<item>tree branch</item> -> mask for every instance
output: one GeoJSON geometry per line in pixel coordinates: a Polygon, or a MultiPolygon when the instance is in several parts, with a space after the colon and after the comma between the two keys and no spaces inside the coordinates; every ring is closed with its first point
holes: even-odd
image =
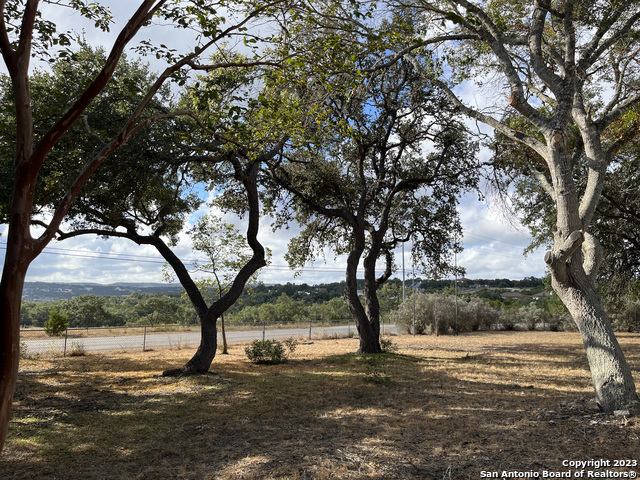
{"type": "Polygon", "coordinates": [[[448,86],[436,79],[433,83],[440,87],[450,99],[462,112],[470,117],[478,120],[496,129],[512,140],[519,143],[526,145],[538,153],[541,157],[545,158],[546,152],[546,146],[533,137],[519,131],[513,129],[491,116],[482,113],[465,105],[448,86]]]}
{"type": "Polygon", "coordinates": [[[38,171],[44,162],[48,153],[62,136],[85,110],[91,102],[103,89],[111,77],[125,48],[139,30],[167,0],[144,0],[138,9],[129,20],[118,36],[102,69],[94,79],[75,102],[43,136],[35,147],[32,157],[34,163],[32,167],[38,171]]]}
{"type": "Polygon", "coordinates": [[[605,41],[599,44],[604,36],[622,14],[624,10],[621,8],[619,9],[614,9],[613,17],[606,21],[602,22],[583,52],[582,58],[578,62],[578,69],[582,72],[586,72],[595,61],[600,58],[605,51],[617,43],[621,39],[629,33],[634,24],[640,20],[640,12],[631,16],[617,32],[605,41]]]}
{"type": "Polygon", "coordinates": [[[135,126],[131,125],[137,118],[133,119],[124,127],[116,138],[104,146],[85,167],[72,184],[59,204],[52,218],[48,228],[44,231],[37,241],[41,249],[54,238],[64,218],[80,190],[106,158],[143,128],[156,121],[163,119],[186,115],[190,113],[182,111],[158,115],[144,120],[135,126]]]}
{"type": "Polygon", "coordinates": [[[580,248],[584,240],[584,234],[580,231],[574,231],[564,240],[559,248],[547,252],[545,256],[545,263],[551,267],[557,267],[558,265],[563,263],[580,248]]]}

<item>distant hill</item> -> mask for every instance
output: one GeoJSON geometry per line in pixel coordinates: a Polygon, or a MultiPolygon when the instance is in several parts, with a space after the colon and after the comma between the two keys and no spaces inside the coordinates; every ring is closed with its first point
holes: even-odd
{"type": "Polygon", "coordinates": [[[156,283],[119,283],[106,285],[93,283],[80,283],[76,284],[62,283],[34,282],[26,282],[23,292],[23,301],[48,301],[64,299],[70,299],[78,296],[91,294],[99,296],[115,296],[128,295],[134,292],[141,293],[150,293],[172,295],[179,295],[182,291],[181,285],[156,283]]]}
{"type": "MultiPolygon", "coordinates": [[[[166,295],[179,295],[182,291],[181,285],[177,284],[151,283],[118,283],[106,285],[93,283],[64,283],[26,282],[23,292],[23,301],[52,301],[71,298],[84,295],[111,296],[125,296],[134,292],[139,293],[166,295]]],[[[337,297],[342,297],[344,293],[345,281],[314,285],[286,283],[287,284],[260,284],[252,286],[252,293],[251,298],[245,298],[245,305],[260,304],[273,301],[283,294],[293,298],[305,298],[311,303],[328,300],[337,297]]],[[[498,279],[481,279],[473,280],[464,278],[456,280],[460,293],[470,293],[478,291],[484,288],[512,290],[517,289],[537,289],[535,293],[545,288],[542,279],[530,277],[520,280],[498,279]]],[[[416,278],[414,287],[424,292],[438,292],[445,288],[453,288],[453,279],[439,280],[429,280],[416,278]]],[[[400,288],[401,280],[393,277],[388,283],[400,288]]],[[[358,289],[364,288],[364,282],[361,278],[358,282],[358,289]]],[[[412,288],[413,280],[407,280],[407,288],[412,288]]]]}

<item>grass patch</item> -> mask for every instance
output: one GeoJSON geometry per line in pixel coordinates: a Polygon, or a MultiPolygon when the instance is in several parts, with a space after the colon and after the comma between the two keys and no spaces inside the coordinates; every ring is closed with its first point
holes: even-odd
{"type": "MultiPolygon", "coordinates": [[[[153,352],[24,359],[22,363],[7,444],[0,458],[1,479],[191,479],[405,479],[480,478],[481,471],[562,469],[561,459],[600,459],[637,458],[640,430],[636,420],[603,416],[590,411],[591,383],[579,336],[571,333],[525,332],[487,332],[453,337],[394,337],[398,353],[356,355],[357,339],[335,339],[299,345],[291,361],[277,365],[256,365],[247,360],[241,347],[214,359],[214,374],[182,379],[160,377],[160,371],[183,364],[193,352],[188,350],[157,350],[153,352]]],[[[635,373],[640,367],[640,336],[620,335],[621,343],[635,373]]]]}

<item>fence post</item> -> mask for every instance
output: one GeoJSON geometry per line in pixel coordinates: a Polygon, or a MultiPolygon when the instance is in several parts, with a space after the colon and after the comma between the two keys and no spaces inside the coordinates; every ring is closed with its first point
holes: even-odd
{"type": "Polygon", "coordinates": [[[263,321],[263,342],[265,341],[266,337],[266,322],[263,321]]]}
{"type": "Polygon", "coordinates": [[[146,338],[147,326],[144,326],[143,343],[143,347],[142,351],[145,352],[146,350],[146,338]]]}
{"type": "Polygon", "coordinates": [[[312,334],[312,321],[310,316],[309,321],[309,335],[308,339],[311,340],[312,334]]]}
{"type": "Polygon", "coordinates": [[[69,328],[65,329],[65,337],[64,346],[63,357],[66,357],[67,342],[68,334],[68,329],[69,328]]]}

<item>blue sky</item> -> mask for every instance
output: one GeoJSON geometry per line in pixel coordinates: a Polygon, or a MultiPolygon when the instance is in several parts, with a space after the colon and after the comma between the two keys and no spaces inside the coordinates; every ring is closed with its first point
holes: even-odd
{"type": "MultiPolygon", "coordinates": [[[[52,243],[32,265],[27,276],[27,281],[92,282],[101,283],[132,282],[163,282],[163,260],[152,247],[140,246],[123,239],[105,240],[92,237],[85,237],[52,243]]],[[[512,218],[507,218],[497,202],[490,197],[480,202],[474,193],[460,199],[460,212],[465,233],[462,242],[465,249],[458,257],[458,264],[466,269],[467,278],[502,278],[519,279],[529,276],[542,276],[545,272],[542,250],[525,257],[521,254],[529,242],[529,234],[512,218]]],[[[302,282],[311,284],[343,280],[344,276],[344,258],[335,259],[328,253],[326,262],[318,261],[296,277],[286,266],[284,255],[288,241],[296,232],[295,228],[274,233],[266,220],[261,227],[260,237],[263,243],[273,251],[272,265],[261,272],[261,280],[267,283],[302,282]]],[[[112,8],[116,22],[109,33],[97,31],[90,23],[78,22],[68,9],[54,8],[46,16],[60,26],[72,24],[75,31],[84,30],[85,39],[92,45],[103,45],[108,49],[127,16],[136,7],[137,2],[101,1],[112,8]]],[[[142,31],[137,38],[159,41],[179,50],[187,49],[194,41],[189,31],[167,36],[167,27],[152,26],[142,31]]],[[[183,260],[194,258],[187,238],[185,234],[175,250],[183,260]]],[[[465,100],[471,102],[487,101],[486,92],[476,92],[469,85],[464,94],[465,100]]],[[[410,246],[406,246],[405,267],[410,271],[410,246]]],[[[0,237],[0,256],[4,257],[4,244],[6,236],[0,237]]],[[[396,263],[401,264],[400,251],[397,251],[396,263]]],[[[162,65],[152,65],[153,69],[160,70],[162,65]]]]}

